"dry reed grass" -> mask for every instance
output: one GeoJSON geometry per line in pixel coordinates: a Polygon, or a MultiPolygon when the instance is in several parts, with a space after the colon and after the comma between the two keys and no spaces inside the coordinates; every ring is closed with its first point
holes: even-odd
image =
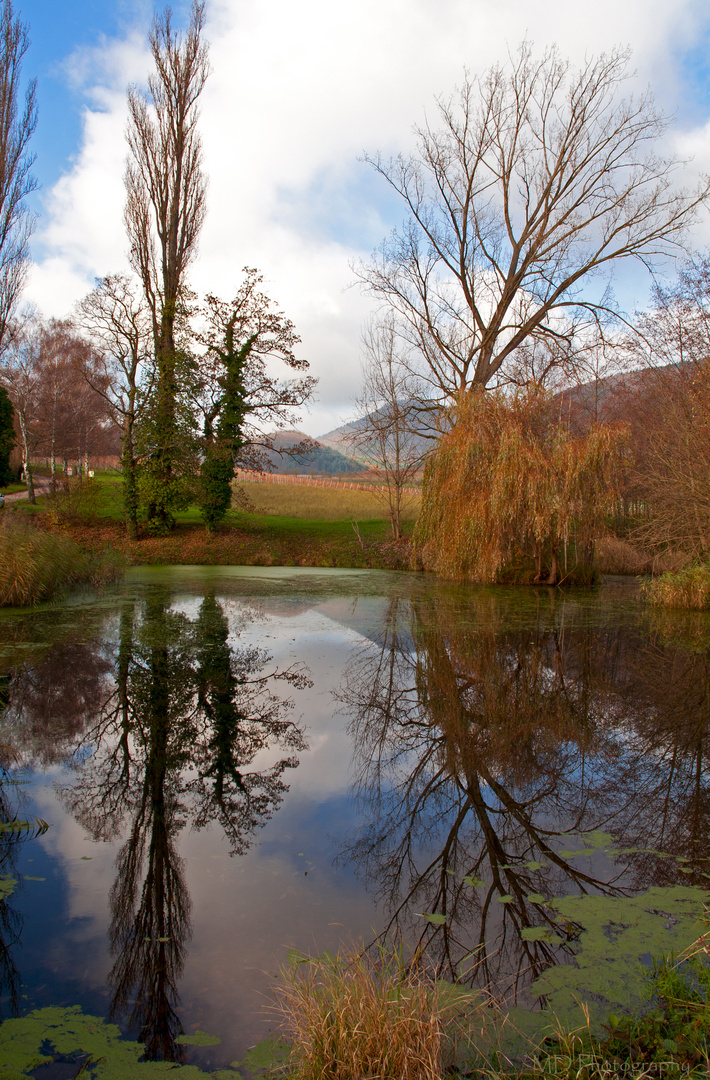
{"type": "Polygon", "coordinates": [[[86,552],[68,537],[42,532],[29,523],[8,515],[0,524],[0,606],[30,606],[48,600],[74,586],[85,585],[98,586],[114,580],[123,572],[123,563],[119,556],[109,549],[98,552],[86,552]]]}
{"type": "Polygon", "coordinates": [[[602,574],[636,575],[653,572],[653,559],[626,540],[611,535],[602,537],[596,540],[594,562],[596,569],[602,574]]]}
{"type": "MultiPolygon", "coordinates": [[[[382,498],[369,490],[327,488],[299,485],[244,482],[239,485],[246,493],[255,513],[307,519],[332,521],[353,519],[358,521],[387,518],[387,510],[382,498]]],[[[421,501],[419,496],[410,496],[402,516],[410,521],[416,519],[421,501]]]]}
{"type": "Polygon", "coordinates": [[[595,551],[594,564],[599,573],[624,575],[661,574],[667,572],[676,572],[681,569],[687,561],[687,556],[668,552],[663,552],[651,555],[640,546],[628,540],[611,535],[599,537],[595,542],[595,551]]]}
{"type": "Polygon", "coordinates": [[[458,995],[450,985],[428,978],[425,973],[406,967],[398,954],[373,958],[352,948],[344,956],[302,957],[285,971],[285,984],[277,992],[277,1009],[292,1047],[291,1074],[301,1080],[441,1080],[450,1064],[455,1063],[456,1034],[462,1014],[480,1007],[480,997],[469,994],[458,995]]]}

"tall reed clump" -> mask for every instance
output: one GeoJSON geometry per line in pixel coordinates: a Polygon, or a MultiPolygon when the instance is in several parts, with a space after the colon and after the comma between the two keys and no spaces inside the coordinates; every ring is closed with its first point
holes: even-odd
{"type": "Polygon", "coordinates": [[[450,985],[429,979],[422,971],[408,969],[400,956],[383,954],[374,960],[367,954],[351,950],[343,956],[301,957],[285,971],[285,985],[277,990],[277,1008],[292,1049],[290,1066],[298,1080],[362,1080],[370,1077],[387,1080],[440,1080],[449,1065],[455,1062],[452,1032],[462,1011],[461,999],[450,985]]]}
{"type": "Polygon", "coordinates": [[[99,586],[115,580],[123,573],[123,559],[109,547],[99,552],[86,551],[68,537],[43,532],[29,523],[8,515],[8,520],[0,520],[0,606],[27,606],[49,600],[73,587],[83,586],[99,586]]]}
{"type": "Polygon", "coordinates": [[[537,389],[512,394],[475,392],[464,393],[457,404],[452,429],[444,435],[425,473],[422,507],[415,533],[416,558],[423,566],[447,577],[465,577],[485,584],[505,580],[526,580],[552,585],[573,576],[581,583],[591,579],[594,539],[615,492],[624,459],[625,432],[606,426],[591,430],[585,437],[572,434],[550,396],[537,389]]]}
{"type": "Polygon", "coordinates": [[[667,572],[642,586],[641,593],[643,598],[647,603],[657,606],[698,610],[710,608],[710,567],[706,564],[692,564],[676,572],[667,572]]]}

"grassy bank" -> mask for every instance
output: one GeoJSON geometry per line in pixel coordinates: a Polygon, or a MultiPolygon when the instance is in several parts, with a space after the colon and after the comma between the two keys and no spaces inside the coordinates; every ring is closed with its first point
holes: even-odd
{"type": "MultiPolygon", "coordinates": [[[[60,491],[56,497],[41,496],[34,508],[23,502],[11,513],[36,519],[39,527],[69,538],[86,550],[97,551],[110,544],[131,565],[169,564],[226,565],[267,565],[403,569],[409,566],[410,548],[408,540],[393,543],[389,523],[382,518],[382,503],[370,491],[283,485],[245,484],[250,510],[231,510],[214,535],[207,534],[196,506],[176,512],[176,527],[168,536],[156,538],[145,536],[135,543],[128,540],[122,521],[121,477],[110,474],[82,487],[75,483],[68,494],[60,491]]],[[[405,519],[405,530],[411,531],[414,521],[405,519]]]]}
{"type": "MultiPolygon", "coordinates": [[[[128,542],[123,524],[122,486],[120,474],[108,472],[81,486],[75,478],[68,493],[61,488],[55,497],[40,495],[34,508],[25,502],[15,505],[11,511],[36,518],[41,527],[68,536],[86,549],[97,550],[108,544],[121,552],[129,564],[267,565],[407,569],[412,565],[411,537],[422,500],[417,495],[408,499],[403,515],[404,540],[393,543],[382,497],[367,489],[346,489],[284,484],[240,483],[245,509],[230,509],[223,524],[212,537],[206,532],[198,507],[191,506],[176,512],[176,527],[170,535],[156,539],[145,535],[137,542],[128,542]]],[[[595,570],[600,574],[645,575],[678,570],[679,560],[669,555],[654,559],[632,542],[607,534],[596,541],[595,570]]],[[[529,559],[510,580],[529,583],[535,572],[529,559]]],[[[696,602],[674,601],[674,606],[696,606],[696,602]]],[[[661,591],[668,598],[674,591],[664,584],[661,591]]],[[[649,602],[666,604],[668,600],[656,600],[649,594],[649,602]]]]}

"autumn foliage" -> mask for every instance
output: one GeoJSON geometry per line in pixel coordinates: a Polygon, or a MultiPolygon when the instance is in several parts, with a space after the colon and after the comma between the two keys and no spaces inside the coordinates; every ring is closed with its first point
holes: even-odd
{"type": "Polygon", "coordinates": [[[594,537],[613,498],[624,461],[625,431],[608,426],[595,428],[585,435],[573,435],[560,415],[559,404],[541,390],[534,389],[513,393],[466,392],[457,402],[452,429],[442,438],[425,474],[422,509],[415,535],[416,559],[421,566],[448,577],[462,577],[482,583],[521,581],[555,584],[563,580],[591,580],[594,537]]]}

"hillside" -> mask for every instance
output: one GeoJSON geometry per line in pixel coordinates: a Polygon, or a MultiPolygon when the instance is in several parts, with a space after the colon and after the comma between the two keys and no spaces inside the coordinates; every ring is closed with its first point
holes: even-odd
{"type": "Polygon", "coordinates": [[[346,454],[328,445],[322,445],[320,440],[313,440],[302,432],[294,430],[271,433],[270,438],[274,445],[274,450],[264,451],[263,455],[274,472],[312,474],[333,474],[337,475],[360,471],[361,465],[346,454]],[[311,444],[308,453],[293,455],[279,451],[297,445],[307,440],[311,444]]]}

